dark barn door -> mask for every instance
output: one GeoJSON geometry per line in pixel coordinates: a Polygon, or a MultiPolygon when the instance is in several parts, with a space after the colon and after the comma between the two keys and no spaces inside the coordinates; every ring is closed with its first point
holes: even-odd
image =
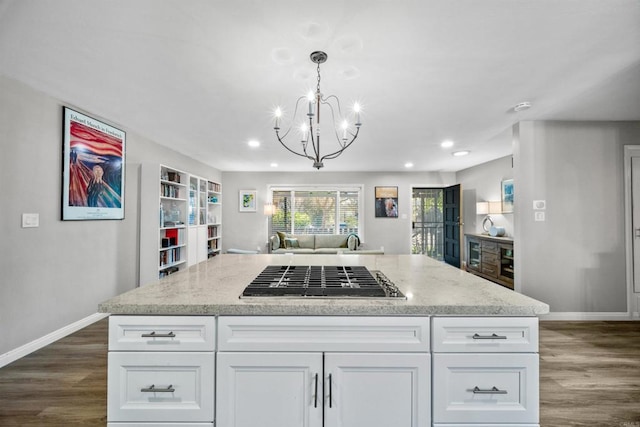
{"type": "Polygon", "coordinates": [[[461,262],[461,255],[460,234],[461,225],[460,221],[461,207],[461,189],[459,184],[452,186],[444,189],[444,240],[444,261],[448,264],[460,268],[461,262]]]}

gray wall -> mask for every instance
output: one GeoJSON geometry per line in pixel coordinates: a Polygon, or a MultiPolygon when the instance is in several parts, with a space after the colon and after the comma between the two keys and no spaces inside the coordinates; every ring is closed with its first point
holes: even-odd
{"type": "MultiPolygon", "coordinates": [[[[484,233],[482,222],[485,215],[476,215],[476,202],[485,201],[501,201],[501,181],[513,178],[512,156],[508,156],[457,172],[456,177],[462,188],[463,196],[463,214],[464,224],[463,229],[465,234],[484,233]]],[[[490,214],[495,226],[505,227],[506,236],[513,237],[514,227],[514,213],[490,214]]]]}
{"type": "Polygon", "coordinates": [[[640,144],[640,122],[523,122],[514,127],[514,153],[515,223],[516,288],[528,295],[549,303],[553,312],[625,312],[627,292],[625,270],[623,145],[640,144]],[[532,201],[546,199],[545,222],[535,222],[532,201]]]}
{"type": "MultiPolygon", "coordinates": [[[[0,263],[0,355],[97,312],[99,302],[134,288],[137,282],[138,256],[139,169],[141,161],[164,163],[214,179],[221,179],[219,171],[141,137],[118,123],[110,123],[127,131],[127,157],[125,198],[125,219],[121,221],[61,221],[62,102],[0,75],[0,139],[2,146],[0,157],[0,233],[2,237],[0,263]],[[21,228],[21,213],[40,213],[40,228],[21,228]]],[[[100,118],[95,112],[87,111],[89,115],[100,118]]]]}
{"type": "Polygon", "coordinates": [[[265,252],[268,237],[266,232],[267,220],[262,208],[268,197],[267,189],[269,185],[363,184],[365,209],[364,228],[362,249],[377,249],[383,246],[386,254],[410,254],[411,224],[411,188],[420,186],[429,187],[441,187],[455,184],[455,173],[393,173],[377,172],[373,173],[327,172],[290,173],[269,172],[257,173],[235,172],[223,172],[223,251],[230,248],[245,249],[255,249],[259,247],[265,252]],[[375,186],[398,186],[399,194],[399,218],[374,218],[374,190],[375,186]],[[258,211],[254,213],[238,213],[238,190],[258,190],[258,211]]]}

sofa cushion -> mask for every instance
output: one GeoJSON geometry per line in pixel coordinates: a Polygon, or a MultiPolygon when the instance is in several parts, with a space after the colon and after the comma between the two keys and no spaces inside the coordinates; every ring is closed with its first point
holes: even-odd
{"type": "Polygon", "coordinates": [[[308,248],[294,248],[284,249],[280,248],[272,252],[272,253],[277,254],[290,254],[288,253],[297,254],[314,254],[316,253],[314,249],[308,248]]]}
{"type": "Polygon", "coordinates": [[[317,234],[315,240],[315,249],[322,248],[335,248],[346,247],[347,239],[346,235],[321,234],[317,234]]]}
{"type": "Polygon", "coordinates": [[[277,236],[278,234],[280,244],[279,245],[280,248],[285,248],[285,242],[286,234],[283,232],[277,232],[277,236]]]}
{"type": "Polygon", "coordinates": [[[315,249],[315,235],[311,234],[295,234],[287,236],[290,237],[298,239],[299,247],[302,248],[315,249]]]}

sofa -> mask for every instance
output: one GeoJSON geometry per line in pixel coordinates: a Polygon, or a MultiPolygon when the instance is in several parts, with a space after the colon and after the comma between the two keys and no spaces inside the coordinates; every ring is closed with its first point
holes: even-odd
{"type": "Polygon", "coordinates": [[[358,249],[360,245],[360,238],[355,234],[342,235],[328,234],[287,234],[279,232],[270,237],[270,246],[271,253],[278,254],[383,254],[383,250],[366,250],[358,249]]]}

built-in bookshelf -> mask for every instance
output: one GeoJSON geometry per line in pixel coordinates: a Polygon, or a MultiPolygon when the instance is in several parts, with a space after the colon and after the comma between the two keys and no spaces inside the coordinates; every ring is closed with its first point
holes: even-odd
{"type": "Polygon", "coordinates": [[[141,168],[140,223],[140,285],[146,284],[186,268],[219,253],[221,246],[221,188],[220,184],[165,165],[145,164],[141,168]]]}
{"type": "Polygon", "coordinates": [[[185,249],[187,242],[185,234],[186,220],[185,216],[187,199],[187,173],[165,166],[160,166],[159,222],[157,242],[158,258],[158,277],[163,277],[180,270],[186,263],[187,259],[185,249]]]}
{"type": "Polygon", "coordinates": [[[222,191],[221,184],[209,181],[207,184],[207,251],[208,257],[215,256],[220,253],[221,247],[221,206],[222,191]]]}

